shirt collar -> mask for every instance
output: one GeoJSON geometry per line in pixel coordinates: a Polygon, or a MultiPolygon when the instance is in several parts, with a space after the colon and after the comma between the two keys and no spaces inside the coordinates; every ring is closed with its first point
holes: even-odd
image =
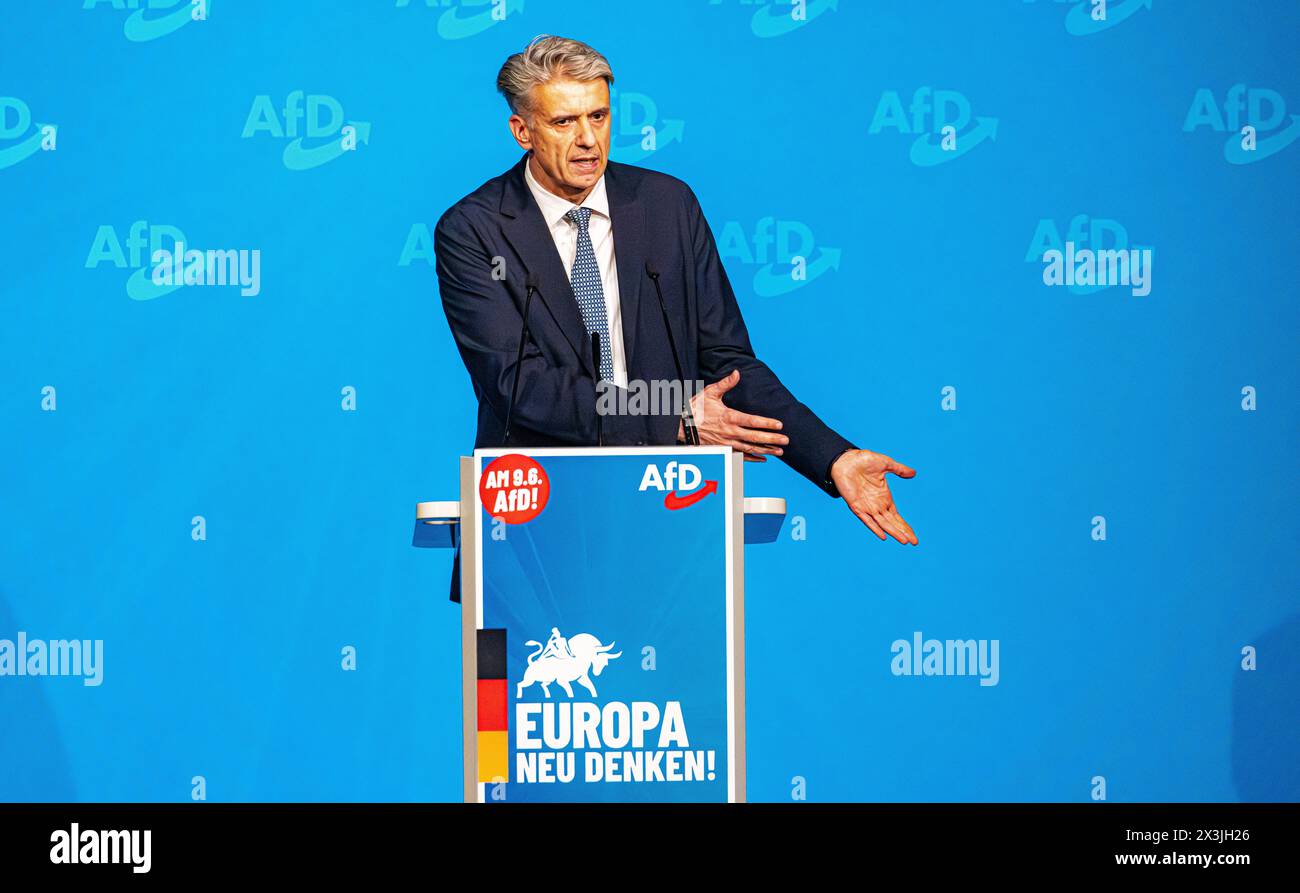
{"type": "MultiPolygon", "coordinates": [[[[531,159],[524,164],[526,182],[542,213],[548,228],[552,228],[564,218],[569,211],[580,206],[545,189],[535,178],[531,172],[531,159]]],[[[594,213],[609,218],[609,207],[604,173],[580,207],[588,207],[594,213]]]]}

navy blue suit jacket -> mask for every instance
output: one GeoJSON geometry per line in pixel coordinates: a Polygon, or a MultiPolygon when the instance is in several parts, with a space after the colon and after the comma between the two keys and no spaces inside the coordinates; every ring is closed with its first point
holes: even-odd
{"type": "MultiPolygon", "coordinates": [[[[529,310],[530,340],[525,348],[510,446],[580,446],[597,444],[596,381],[589,338],[557,248],[523,176],[527,153],[511,170],[490,180],[451,207],[438,222],[435,233],[436,268],[444,311],[479,401],[475,447],[501,447],[514,375],[528,271],[540,281],[529,310]]],[[[781,420],[789,442],[780,458],[834,497],[838,494],[827,476],[831,462],[853,444],[834,432],[784,387],[773,372],[754,355],[741,313],[696,196],[685,183],[666,174],[610,161],[605,174],[614,241],[628,379],[672,381],[678,378],[647,261],[657,270],[686,380],[713,383],[738,368],[742,378],[723,400],[732,408],[781,420]]],[[[602,418],[605,445],[672,445],[677,443],[678,415],[607,415],[602,418]]]]}
{"type": "MultiPolygon", "coordinates": [[[[540,280],[529,311],[530,338],[525,350],[510,440],[513,446],[595,445],[597,440],[596,381],[589,338],[557,249],[523,175],[527,154],[509,171],[490,180],[451,207],[441,218],[435,230],[436,267],[444,310],[479,401],[475,447],[501,447],[521,328],[527,271],[540,280]]],[[[723,399],[732,408],[781,420],[789,440],[781,459],[832,495],[838,495],[826,477],[831,460],[853,445],[833,431],[784,387],[773,372],[754,354],[741,313],[696,196],[685,183],[666,174],[610,161],[605,174],[614,239],[628,379],[671,380],[678,379],[653,284],[645,270],[647,260],[657,271],[686,379],[713,383],[739,368],[741,380],[723,399]]],[[[674,445],[677,441],[677,415],[605,415],[602,434],[607,445],[674,445]]]]}

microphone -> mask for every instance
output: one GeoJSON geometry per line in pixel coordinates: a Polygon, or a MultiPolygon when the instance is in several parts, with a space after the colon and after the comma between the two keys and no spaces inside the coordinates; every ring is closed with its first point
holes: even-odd
{"type": "Polygon", "coordinates": [[[699,446],[700,442],[689,400],[686,396],[687,387],[666,308],[659,280],[659,274],[648,259],[645,263],[646,273],[654,284],[678,378],[681,385],[684,407],[682,414],[683,428],[687,444],[699,446]]]}
{"type": "Polygon", "coordinates": [[[538,289],[538,280],[534,273],[526,272],[526,296],[523,313],[523,319],[516,360],[516,365],[504,431],[503,446],[508,446],[510,436],[512,421],[519,385],[523,354],[528,335],[528,314],[533,293],[538,289]]]}
{"type": "Polygon", "coordinates": [[[597,392],[597,430],[598,446],[603,446],[603,416],[600,411],[599,404],[599,394],[601,355],[600,337],[598,332],[592,332],[591,337],[591,342],[597,392]]]}

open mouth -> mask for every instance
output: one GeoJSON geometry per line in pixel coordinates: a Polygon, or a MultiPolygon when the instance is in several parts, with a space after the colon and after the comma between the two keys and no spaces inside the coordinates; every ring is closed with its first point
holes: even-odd
{"type": "Polygon", "coordinates": [[[571,166],[581,173],[593,173],[598,169],[599,161],[597,157],[576,158],[570,161],[571,166]]]}

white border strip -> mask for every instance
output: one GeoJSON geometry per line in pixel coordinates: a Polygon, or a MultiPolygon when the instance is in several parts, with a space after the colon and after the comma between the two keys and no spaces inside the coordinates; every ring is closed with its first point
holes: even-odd
{"type": "Polygon", "coordinates": [[[733,517],[733,502],[734,498],[731,451],[728,447],[723,460],[726,498],[721,501],[725,519],[725,595],[727,728],[728,768],[727,799],[730,804],[736,802],[736,765],[735,761],[736,733],[734,650],[735,630],[734,626],[733,517]]]}

